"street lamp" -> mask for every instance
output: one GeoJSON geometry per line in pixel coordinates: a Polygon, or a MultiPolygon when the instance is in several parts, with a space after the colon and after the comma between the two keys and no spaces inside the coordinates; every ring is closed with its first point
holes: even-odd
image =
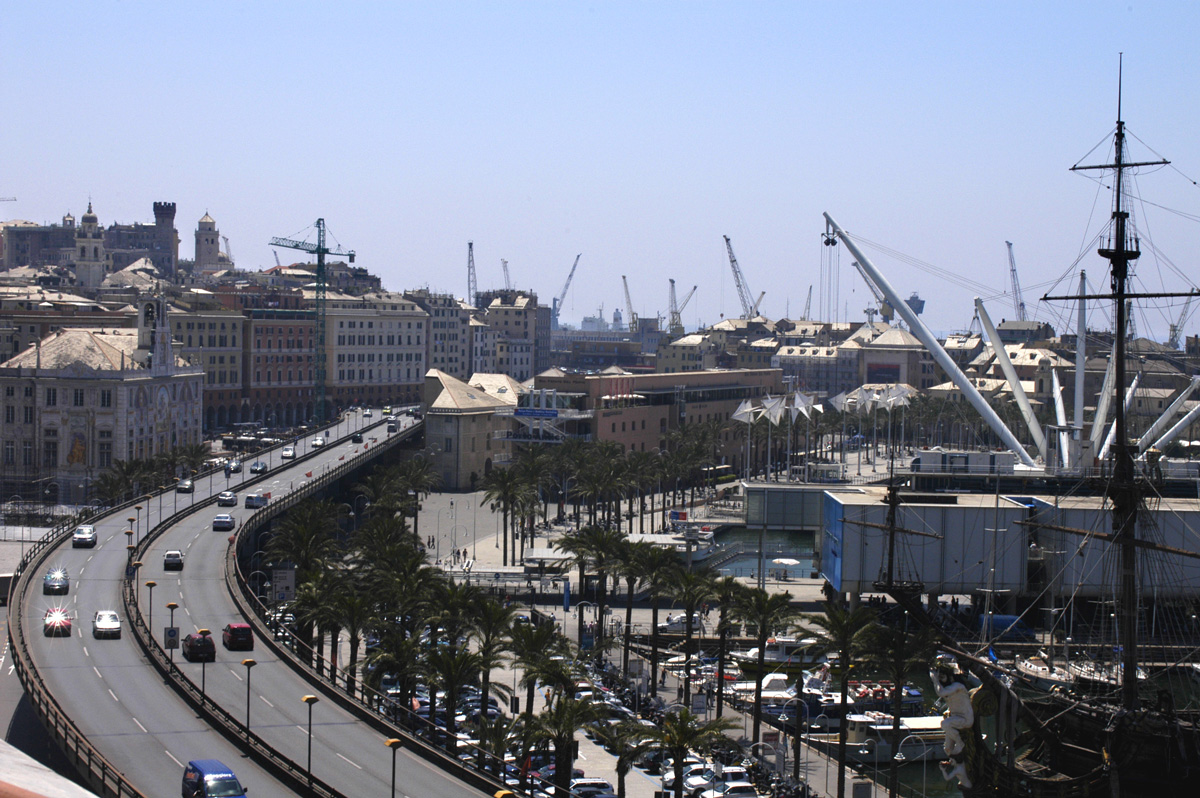
{"type": "MultiPolygon", "coordinates": [[[[202,656],[201,658],[202,672],[202,703],[206,703],[206,666],[207,658],[202,656]]],[[[211,631],[205,627],[198,630],[198,634],[207,639],[211,635],[211,631]]]]}
{"type": "Polygon", "coordinates": [[[135,534],[140,541],[140,513],[144,507],[140,504],[135,506],[135,517],[134,522],[135,534]]]}
{"type": "Polygon", "coordinates": [[[311,762],[312,742],[312,717],[313,705],[319,701],[319,697],[312,695],[304,695],[301,700],[308,705],[308,737],[307,760],[307,774],[309,783],[311,784],[312,778],[311,762]]]}
{"type": "Polygon", "coordinates": [[[437,538],[435,541],[436,546],[435,551],[435,557],[440,560],[440,516],[443,511],[449,510],[451,521],[454,521],[454,500],[451,498],[449,508],[439,508],[437,515],[437,525],[436,530],[437,538]]]}
{"type": "Polygon", "coordinates": [[[161,524],[162,516],[162,502],[163,496],[166,490],[167,490],[167,486],[159,486],[158,499],[159,519],[161,524]]]}
{"type": "Polygon", "coordinates": [[[248,658],[243,660],[241,664],[246,667],[246,683],[247,687],[246,698],[246,737],[248,742],[250,735],[250,698],[251,694],[250,681],[250,677],[251,669],[257,664],[254,659],[248,658]]]}
{"type": "Polygon", "coordinates": [[[153,590],[157,583],[153,580],[146,580],[145,585],[149,591],[149,600],[148,604],[149,614],[147,625],[152,635],[153,631],[152,612],[153,614],[153,590]]]}
{"type": "Polygon", "coordinates": [[[922,796],[926,791],[926,779],[928,752],[928,744],[925,739],[915,734],[910,734],[901,740],[900,744],[893,757],[896,762],[902,764],[906,761],[907,757],[903,752],[904,745],[911,739],[916,740],[922,744],[922,796]]]}
{"type": "MultiPolygon", "coordinates": [[[[821,713],[814,719],[813,723],[824,731],[828,731],[828,717],[825,713],[821,713]]],[[[829,788],[829,778],[830,764],[828,755],[826,753],[824,767],[825,774],[824,785],[824,793],[828,796],[829,788]]],[[[811,729],[809,733],[811,737],[811,729]]]]}
{"type": "MultiPolygon", "coordinates": [[[[134,517],[127,517],[127,521],[131,530],[136,534],[137,530],[137,519],[134,517]]],[[[134,541],[139,543],[140,541],[134,541]]]]}
{"type": "Polygon", "coordinates": [[[877,740],[872,738],[864,740],[857,750],[860,756],[864,757],[863,764],[866,764],[865,757],[871,756],[871,762],[875,776],[875,781],[878,782],[879,775],[878,770],[878,763],[877,740]]]}
{"type": "Polygon", "coordinates": [[[396,790],[395,788],[396,780],[396,753],[402,746],[402,740],[398,738],[390,738],[385,741],[385,745],[391,749],[392,755],[391,788],[391,792],[392,798],[394,798],[396,790]]]}
{"type": "MultiPolygon", "coordinates": [[[[793,740],[794,749],[793,778],[798,781],[800,776],[802,750],[800,718],[796,718],[793,740]]],[[[787,700],[784,705],[785,714],[788,705],[797,701],[804,711],[805,729],[808,726],[809,708],[802,698],[796,697],[787,700]]],[[[786,714],[781,716],[780,720],[786,722],[786,714]]],[[[805,771],[807,774],[807,767],[805,771]]]]}
{"type": "MultiPolygon", "coordinates": [[[[174,629],[174,623],[173,619],[174,611],[178,608],[178,604],[175,602],[169,602],[166,606],[170,613],[169,628],[174,629]]],[[[169,661],[173,666],[173,657],[174,647],[168,649],[169,657],[169,661]]]]}

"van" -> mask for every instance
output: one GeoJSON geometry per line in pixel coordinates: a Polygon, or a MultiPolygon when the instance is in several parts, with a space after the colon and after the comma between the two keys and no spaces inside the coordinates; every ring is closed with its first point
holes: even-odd
{"type": "Polygon", "coordinates": [[[231,769],[215,758],[189,761],[184,771],[182,782],[182,798],[237,798],[245,796],[246,792],[231,769]]]}
{"type": "Polygon", "coordinates": [[[990,614],[990,624],[988,615],[980,615],[976,622],[976,629],[982,633],[983,637],[1001,642],[1038,642],[1037,633],[1019,616],[1013,615],[990,614]]]}
{"type": "Polygon", "coordinates": [[[389,433],[395,433],[397,430],[397,424],[394,422],[388,422],[387,424],[386,431],[389,433]]]}
{"type": "Polygon", "coordinates": [[[264,494],[247,494],[244,498],[244,508],[258,508],[267,506],[268,500],[264,494]]]}

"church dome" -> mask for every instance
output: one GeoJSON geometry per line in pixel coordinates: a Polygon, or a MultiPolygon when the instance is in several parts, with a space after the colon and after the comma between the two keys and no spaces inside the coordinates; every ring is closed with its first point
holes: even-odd
{"type": "Polygon", "coordinates": [[[90,201],[86,213],[81,218],[81,222],[84,224],[98,224],[98,218],[93,211],[91,202],[90,201]]]}

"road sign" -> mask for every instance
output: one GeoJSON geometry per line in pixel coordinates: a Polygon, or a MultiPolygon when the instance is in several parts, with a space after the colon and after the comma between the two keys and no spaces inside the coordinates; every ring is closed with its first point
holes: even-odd
{"type": "Polygon", "coordinates": [[[179,627],[164,627],[164,649],[175,649],[179,648],[179,627]]]}
{"type": "Polygon", "coordinates": [[[295,566],[272,569],[272,588],[278,601],[290,601],[294,599],[295,595],[295,566]]]}
{"type": "Polygon", "coordinates": [[[549,408],[535,408],[519,407],[514,410],[514,415],[518,417],[548,419],[553,419],[557,418],[559,414],[557,409],[549,408]]]}

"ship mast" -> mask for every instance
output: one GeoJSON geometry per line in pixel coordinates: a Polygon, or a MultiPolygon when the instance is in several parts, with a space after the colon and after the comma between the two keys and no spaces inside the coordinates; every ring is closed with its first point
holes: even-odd
{"type": "Polygon", "coordinates": [[[1114,206],[1110,236],[1097,251],[1110,262],[1112,298],[1115,306],[1116,325],[1115,336],[1115,442],[1113,446],[1113,478],[1107,493],[1113,505],[1113,535],[1120,552],[1120,581],[1117,597],[1118,636],[1121,649],[1121,677],[1122,705],[1129,710],[1138,709],[1137,650],[1137,547],[1136,528],[1140,499],[1135,479],[1134,450],[1129,444],[1123,398],[1126,388],[1126,330],[1128,325],[1127,286],[1130,264],[1140,256],[1138,237],[1129,229],[1129,212],[1123,207],[1124,170],[1134,167],[1167,164],[1165,160],[1142,163],[1125,163],[1125,136],[1121,110],[1121,83],[1119,71],[1118,104],[1113,164],[1076,166],[1072,170],[1112,170],[1115,174],[1114,206]]]}

